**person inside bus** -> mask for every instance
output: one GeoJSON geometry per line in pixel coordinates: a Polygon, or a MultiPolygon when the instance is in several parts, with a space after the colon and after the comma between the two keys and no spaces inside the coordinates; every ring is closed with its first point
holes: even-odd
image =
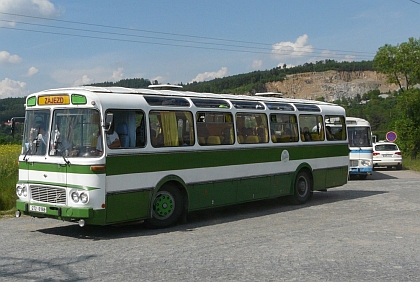
{"type": "Polygon", "coordinates": [[[38,147],[36,153],[42,155],[46,153],[47,142],[48,138],[48,134],[46,130],[45,131],[45,126],[44,124],[39,122],[39,123],[36,124],[35,129],[34,129],[37,135],[36,141],[38,147]]]}
{"type": "Polygon", "coordinates": [[[326,126],[326,132],[327,140],[334,140],[334,137],[331,133],[331,128],[330,126],[326,126]]]}
{"type": "MultiPolygon", "coordinates": [[[[106,136],[107,144],[109,148],[117,148],[121,146],[121,143],[118,135],[116,131],[114,130],[113,125],[112,125],[110,129],[107,131],[106,136]]],[[[99,130],[98,139],[96,150],[100,153],[103,151],[101,138],[100,132],[99,130]]]]}
{"type": "Polygon", "coordinates": [[[302,135],[303,133],[303,137],[304,137],[302,141],[312,141],[312,138],[309,132],[309,128],[308,127],[304,127],[303,130],[302,135]]]}
{"type": "Polygon", "coordinates": [[[353,140],[353,146],[363,146],[367,145],[365,143],[365,139],[364,137],[361,133],[357,132],[356,133],[356,134],[353,140]]]}

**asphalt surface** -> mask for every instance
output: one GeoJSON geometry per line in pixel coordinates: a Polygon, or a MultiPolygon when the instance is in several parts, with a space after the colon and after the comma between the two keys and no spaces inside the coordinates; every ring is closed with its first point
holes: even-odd
{"type": "Polygon", "coordinates": [[[189,214],[187,223],[163,230],[148,230],[140,223],[136,224],[102,227],[80,227],[76,224],[47,219],[35,219],[28,217],[0,219],[0,281],[224,281],[420,281],[420,174],[409,171],[394,171],[378,170],[366,180],[352,180],[343,187],[315,193],[310,203],[300,206],[289,205],[284,199],[262,201],[189,214]]]}

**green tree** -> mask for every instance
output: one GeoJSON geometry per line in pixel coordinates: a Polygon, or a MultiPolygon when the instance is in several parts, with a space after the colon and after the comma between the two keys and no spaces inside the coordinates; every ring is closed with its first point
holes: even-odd
{"type": "Polygon", "coordinates": [[[373,67],[377,72],[384,73],[387,77],[389,82],[397,84],[401,91],[406,91],[412,87],[420,81],[420,39],[409,38],[409,41],[394,46],[387,44],[380,48],[374,58],[373,63],[373,67]]]}
{"type": "Polygon", "coordinates": [[[395,131],[398,137],[397,141],[402,151],[411,156],[414,157],[416,156],[420,148],[420,90],[412,88],[399,95],[397,105],[397,111],[399,114],[395,121],[395,131]]]}

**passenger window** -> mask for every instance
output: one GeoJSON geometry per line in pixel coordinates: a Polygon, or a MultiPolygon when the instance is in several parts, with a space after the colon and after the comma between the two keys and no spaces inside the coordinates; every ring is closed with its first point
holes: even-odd
{"type": "MultiPolygon", "coordinates": [[[[145,147],[144,112],[140,111],[132,110],[111,110],[107,112],[113,114],[113,121],[110,129],[107,135],[107,144],[109,148],[117,149],[118,148],[126,148],[145,147]]],[[[98,142],[98,147],[100,151],[102,142],[98,142]]]]}
{"type": "Polygon", "coordinates": [[[197,131],[198,141],[199,145],[203,146],[218,145],[230,145],[234,144],[234,131],[232,113],[214,112],[197,112],[197,131]]]}
{"type": "Polygon", "coordinates": [[[325,116],[326,137],[328,141],[346,140],[347,138],[347,132],[345,124],[345,120],[344,116],[325,116]]]}
{"type": "Polygon", "coordinates": [[[323,119],[321,115],[313,115],[305,114],[299,116],[299,120],[300,132],[301,141],[305,142],[316,141],[320,141],[324,140],[324,126],[323,119]]]}
{"type": "Polygon", "coordinates": [[[299,140],[298,135],[298,127],[296,115],[288,114],[270,114],[270,127],[271,141],[274,143],[296,142],[299,140]]]}
{"type": "Polygon", "coordinates": [[[190,146],[194,145],[195,140],[194,136],[193,119],[191,112],[181,111],[151,111],[149,115],[150,131],[150,141],[153,147],[167,147],[190,146]]]}
{"type": "Polygon", "coordinates": [[[237,137],[238,143],[252,144],[261,143],[267,143],[269,138],[268,129],[267,117],[265,114],[255,113],[237,113],[236,117],[237,131],[237,137]]]}

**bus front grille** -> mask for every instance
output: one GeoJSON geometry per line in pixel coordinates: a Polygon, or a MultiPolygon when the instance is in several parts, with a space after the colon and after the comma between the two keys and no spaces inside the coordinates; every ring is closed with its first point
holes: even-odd
{"type": "Polygon", "coordinates": [[[34,185],[31,185],[30,188],[32,199],[33,200],[46,203],[61,204],[66,204],[66,190],[62,188],[50,187],[34,185]]]}
{"type": "Polygon", "coordinates": [[[358,160],[350,160],[350,167],[357,167],[358,165],[358,160]]]}

